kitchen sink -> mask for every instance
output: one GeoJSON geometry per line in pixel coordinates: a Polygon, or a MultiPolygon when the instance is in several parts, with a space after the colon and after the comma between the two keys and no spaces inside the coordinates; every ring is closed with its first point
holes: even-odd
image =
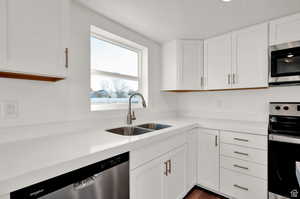
{"type": "Polygon", "coordinates": [[[151,132],[158,130],[159,130],[171,127],[170,125],[161,124],[151,123],[147,123],[149,124],[144,124],[136,126],[132,126],[122,127],[111,129],[105,130],[108,132],[120,135],[127,136],[134,136],[143,134],[151,132]]]}
{"type": "Polygon", "coordinates": [[[171,127],[170,125],[160,124],[153,123],[150,123],[146,124],[139,125],[136,127],[138,127],[154,130],[159,130],[171,127]]]}
{"type": "Polygon", "coordinates": [[[106,130],[109,132],[121,135],[128,136],[140,135],[146,133],[153,131],[149,129],[147,129],[136,127],[119,127],[121,128],[117,128],[106,130]]]}

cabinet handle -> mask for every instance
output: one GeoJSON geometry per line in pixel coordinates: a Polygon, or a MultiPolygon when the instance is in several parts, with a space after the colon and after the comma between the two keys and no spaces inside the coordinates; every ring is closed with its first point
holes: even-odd
{"type": "Polygon", "coordinates": [[[242,166],[235,164],[233,166],[240,169],[249,170],[249,168],[247,167],[242,166]]]}
{"type": "Polygon", "coordinates": [[[204,78],[205,77],[201,76],[201,86],[203,89],[204,85],[204,78]]]}
{"type": "Polygon", "coordinates": [[[237,185],[237,184],[232,185],[236,188],[241,189],[245,191],[248,191],[249,189],[245,187],[237,185]]]}
{"type": "Polygon", "coordinates": [[[247,139],[237,138],[233,138],[234,140],[244,142],[249,142],[249,140],[247,139]]]}
{"type": "Polygon", "coordinates": [[[229,73],[227,79],[228,79],[228,83],[230,86],[231,82],[231,75],[229,73]]]}
{"type": "Polygon", "coordinates": [[[165,176],[168,176],[168,161],[166,161],[165,163],[164,161],[165,167],[165,173],[164,171],[165,176]]]}
{"type": "Polygon", "coordinates": [[[69,66],[69,49],[67,48],[65,48],[65,67],[68,68],[69,66]]]}
{"type": "Polygon", "coordinates": [[[235,84],[236,84],[236,76],[233,72],[232,77],[232,83],[235,84]]]}
{"type": "Polygon", "coordinates": [[[215,145],[217,148],[218,144],[218,136],[216,134],[215,139],[215,145]]]}
{"type": "Polygon", "coordinates": [[[168,160],[169,165],[169,169],[168,170],[169,174],[171,174],[171,169],[172,171],[171,166],[172,168],[171,164],[171,160],[168,160]]]}
{"type": "Polygon", "coordinates": [[[241,152],[235,151],[233,152],[236,154],[245,156],[249,156],[249,154],[241,152]]]}

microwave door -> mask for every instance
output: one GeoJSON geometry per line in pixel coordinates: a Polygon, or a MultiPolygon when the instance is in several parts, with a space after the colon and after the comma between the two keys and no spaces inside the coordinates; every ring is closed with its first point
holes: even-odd
{"type": "Polygon", "coordinates": [[[270,78],[270,82],[300,82],[300,47],[296,47],[296,48],[287,49],[275,51],[274,50],[271,54],[271,65],[270,78]]]}

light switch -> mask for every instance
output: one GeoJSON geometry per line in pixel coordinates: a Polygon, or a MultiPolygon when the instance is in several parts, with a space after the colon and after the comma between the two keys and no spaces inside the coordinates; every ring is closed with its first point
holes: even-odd
{"type": "Polygon", "coordinates": [[[16,101],[4,101],[2,104],[2,109],[3,117],[6,119],[17,118],[19,113],[19,111],[18,102],[16,101]]]}

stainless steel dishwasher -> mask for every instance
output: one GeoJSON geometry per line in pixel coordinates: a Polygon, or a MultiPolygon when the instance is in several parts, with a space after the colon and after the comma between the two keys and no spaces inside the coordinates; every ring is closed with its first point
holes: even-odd
{"type": "Polygon", "coordinates": [[[62,175],[24,188],[11,193],[10,196],[11,199],[129,199],[129,153],[125,153],[111,158],[62,175]]]}

